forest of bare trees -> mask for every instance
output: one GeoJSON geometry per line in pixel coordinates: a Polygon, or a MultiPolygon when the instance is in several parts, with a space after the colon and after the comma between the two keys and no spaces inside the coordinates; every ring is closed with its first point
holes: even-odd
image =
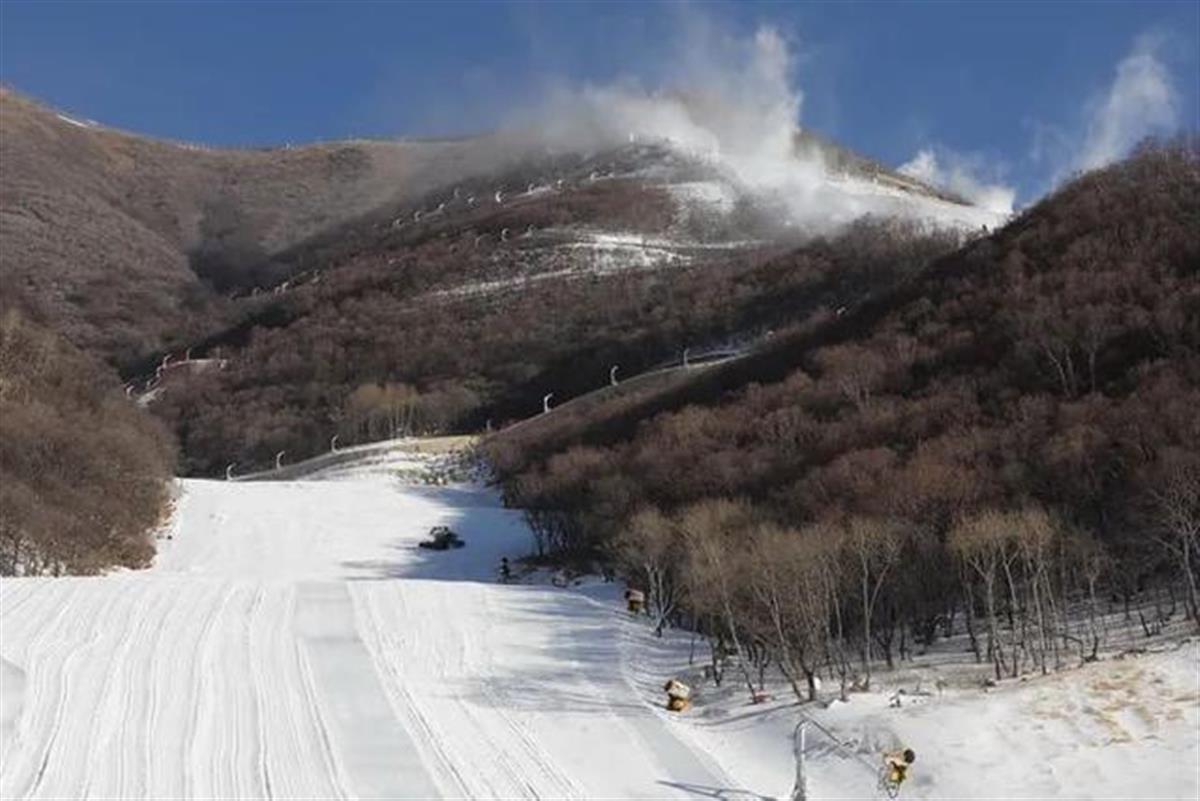
{"type": "MultiPolygon", "coordinates": [[[[762,336],[866,296],[869,287],[885,287],[905,281],[932,257],[954,250],[960,238],[903,222],[865,220],[836,235],[788,251],[774,246],[720,254],[720,258],[660,271],[632,272],[596,280],[545,281],[497,295],[430,297],[440,287],[520,273],[522,264],[546,256],[544,246],[503,247],[494,236],[472,247],[473,233],[423,240],[394,253],[388,241],[360,251],[354,262],[325,273],[322,282],[274,305],[284,323],[254,326],[243,344],[218,347],[229,366],[224,370],[173,377],[151,409],[178,433],[184,453],[184,474],[218,474],[229,461],[266,467],[279,449],[297,455],[320,453],[335,433],[343,444],[377,439],[391,431],[428,434],[481,429],[537,413],[545,391],[554,390],[556,404],[606,385],[614,363],[626,377],[679,357],[685,347],[729,338],[762,336]],[[400,416],[389,411],[397,392],[412,393],[421,402],[400,416]]],[[[583,211],[598,215],[634,190],[610,188],[583,211]]]]}
{"type": "Polygon", "coordinates": [[[708,634],[717,675],[721,654],[732,653],[751,694],[762,688],[754,672],[769,662],[806,698],[821,675],[846,687],[869,685],[873,673],[957,636],[996,680],[1092,660],[1114,643],[1114,627],[1149,637],[1169,626],[1196,626],[1200,528],[1200,279],[1200,153],[1192,140],[1145,147],[1128,162],[1077,179],[991,237],[944,258],[837,320],[810,325],[759,355],[637,399],[622,398],[492,438],[485,446],[511,505],[525,508],[541,552],[569,560],[616,559],[632,583],[645,590],[654,626],[684,625],[708,634]]]}
{"type": "Polygon", "coordinates": [[[10,310],[0,317],[0,575],[90,573],[116,565],[143,567],[154,555],[153,529],[167,514],[175,454],[171,437],[159,423],[134,405],[109,371],[53,334],[10,310]]]}

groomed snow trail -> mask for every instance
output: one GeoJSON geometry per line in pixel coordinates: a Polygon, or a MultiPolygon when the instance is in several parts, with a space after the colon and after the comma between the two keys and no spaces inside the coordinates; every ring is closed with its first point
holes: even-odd
{"type": "Polygon", "coordinates": [[[527,553],[530,538],[519,516],[480,489],[403,487],[377,458],[358,472],[343,465],[322,480],[253,483],[185,481],[170,540],[162,540],[154,569],[93,578],[4,579],[0,591],[0,798],[495,798],[688,797],[687,787],[716,791],[733,786],[711,759],[643,701],[620,667],[620,613],[569,590],[495,583],[498,558],[527,553]],[[452,525],[469,543],[463,550],[433,554],[415,548],[431,525],[452,525]]]}

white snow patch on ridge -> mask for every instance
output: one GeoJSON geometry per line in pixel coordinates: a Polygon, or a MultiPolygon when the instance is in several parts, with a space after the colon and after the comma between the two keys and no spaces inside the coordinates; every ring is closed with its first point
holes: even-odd
{"type": "Polygon", "coordinates": [[[55,116],[60,120],[61,120],[71,125],[82,128],[90,128],[95,127],[96,123],[89,121],[81,121],[60,113],[55,116]]]}
{"type": "Polygon", "coordinates": [[[687,206],[699,206],[721,214],[728,214],[734,210],[738,196],[737,192],[727,183],[719,181],[696,181],[667,184],[666,189],[676,201],[687,206]]]}

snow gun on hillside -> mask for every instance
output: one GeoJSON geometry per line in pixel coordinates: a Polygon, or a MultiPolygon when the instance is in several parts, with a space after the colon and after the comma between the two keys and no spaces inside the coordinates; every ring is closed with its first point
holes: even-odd
{"type": "Polygon", "coordinates": [[[636,615],[642,613],[645,608],[645,596],[642,591],[634,589],[627,589],[624,595],[627,605],[628,613],[636,615]]]}
{"type": "Polygon", "coordinates": [[[793,751],[795,759],[795,780],[790,796],[790,801],[808,801],[805,760],[806,751],[806,733],[810,725],[829,738],[835,748],[877,774],[878,797],[898,798],[902,786],[909,776],[910,768],[915,760],[915,751],[906,747],[884,752],[882,756],[882,764],[869,760],[857,750],[853,743],[843,741],[827,728],[806,715],[802,716],[793,733],[793,751]]]}
{"type": "Polygon", "coordinates": [[[663,689],[667,694],[668,698],[666,707],[669,711],[680,712],[686,711],[691,705],[690,695],[692,688],[676,679],[672,678],[665,684],[663,689]]]}
{"type": "Polygon", "coordinates": [[[911,748],[887,752],[883,756],[884,765],[880,775],[880,788],[892,799],[897,798],[901,787],[908,775],[909,768],[915,760],[915,753],[911,748]]]}

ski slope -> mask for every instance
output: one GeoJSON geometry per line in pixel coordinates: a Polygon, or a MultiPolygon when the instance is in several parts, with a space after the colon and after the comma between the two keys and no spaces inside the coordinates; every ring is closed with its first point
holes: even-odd
{"type": "Polygon", "coordinates": [[[7,578],[0,585],[0,798],[176,798],[681,797],[686,786],[730,787],[729,780],[710,758],[639,696],[620,668],[621,616],[616,607],[558,587],[497,584],[493,575],[500,556],[526,554],[529,536],[517,512],[501,508],[492,494],[478,489],[402,486],[378,454],[358,472],[341,465],[322,480],[279,482],[183,481],[176,516],[153,569],[91,578],[7,578]],[[415,548],[431,525],[452,525],[469,543],[459,551],[432,553],[415,548]]]}
{"type": "MultiPolygon", "coordinates": [[[[783,683],[775,679],[768,703],[750,704],[736,676],[717,688],[702,676],[705,645],[693,664],[691,635],[673,630],[661,639],[620,611],[618,586],[594,581],[567,590],[533,582],[501,586],[493,577],[499,558],[527,553],[531,542],[519,512],[502,508],[490,492],[471,486],[431,487],[401,483],[434,458],[406,442],[355,449],[281,471],[288,481],[181,481],[178,506],[153,569],[91,578],[21,578],[0,580],[0,798],[702,798],[746,801],[788,797],[794,775],[791,734],[800,714],[783,683]],[[696,707],[683,716],[661,710],[661,684],[678,675],[696,688],[696,707]],[[462,550],[434,554],[415,547],[433,525],[450,525],[469,542],[462,550]]],[[[814,728],[806,752],[809,798],[881,799],[874,770],[883,749],[912,745],[920,756],[902,798],[1195,798],[1200,790],[1200,642],[1192,640],[1058,674],[981,689],[971,660],[933,661],[879,674],[875,691],[851,695],[849,703],[806,705],[802,712],[839,739],[839,747],[814,728]]]]}

